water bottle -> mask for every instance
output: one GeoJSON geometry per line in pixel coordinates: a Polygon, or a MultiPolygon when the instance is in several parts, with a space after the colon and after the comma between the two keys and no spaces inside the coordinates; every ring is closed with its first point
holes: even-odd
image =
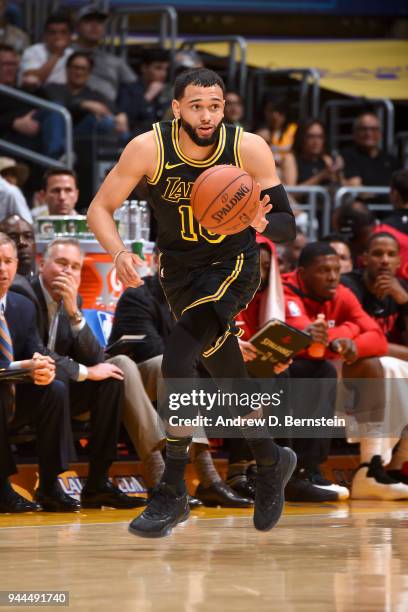
{"type": "MultiPolygon", "coordinates": [[[[313,342],[309,345],[308,350],[308,352],[311,357],[316,358],[322,358],[324,355],[326,351],[326,347],[323,343],[319,342],[313,342]]],[[[322,313],[317,315],[317,320],[320,321],[324,321],[326,316],[322,313]]]]}
{"type": "Polygon", "coordinates": [[[129,202],[125,201],[123,205],[120,208],[120,216],[119,233],[122,240],[127,240],[129,235],[129,202]]]}
{"type": "Polygon", "coordinates": [[[129,206],[129,228],[128,239],[133,241],[139,239],[140,231],[140,211],[137,200],[131,200],[129,206]]]}
{"type": "Polygon", "coordinates": [[[150,235],[150,212],[147,201],[139,201],[140,225],[140,239],[147,241],[149,241],[150,235]]]}

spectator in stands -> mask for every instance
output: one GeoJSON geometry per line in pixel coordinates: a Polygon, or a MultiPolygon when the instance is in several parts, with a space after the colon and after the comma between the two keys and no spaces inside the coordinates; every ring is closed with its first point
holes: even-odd
{"type": "MultiPolygon", "coordinates": [[[[20,146],[44,153],[52,157],[56,157],[62,154],[64,134],[64,124],[60,115],[56,112],[34,109],[33,105],[2,93],[0,93],[0,137],[20,146]]],[[[19,64],[19,57],[11,46],[0,45],[0,83],[17,89],[17,76],[19,64]]]]}
{"type": "Polygon", "coordinates": [[[63,382],[73,418],[90,410],[92,435],[90,445],[88,477],[84,488],[81,493],[81,502],[84,507],[98,508],[104,506],[119,508],[131,508],[143,505],[143,500],[126,496],[116,487],[109,482],[108,473],[110,465],[115,459],[124,399],[123,371],[113,363],[104,363],[103,350],[87,324],[79,307],[78,293],[83,258],[78,240],[70,239],[57,239],[49,244],[43,256],[39,275],[32,280],[32,286],[40,307],[40,334],[57,366],[57,378],[63,382]]]}
{"type": "Polygon", "coordinates": [[[245,110],[243,101],[240,95],[237,91],[230,90],[225,93],[224,121],[226,123],[239,126],[244,126],[244,118],[245,110]]]}
{"type": "MultiPolygon", "coordinates": [[[[143,286],[136,289],[130,287],[124,291],[117,305],[111,336],[109,341],[112,342],[127,334],[142,334],[146,335],[146,341],[137,345],[132,355],[145,377],[150,369],[150,387],[152,391],[157,390],[158,380],[165,340],[169,335],[174,325],[173,319],[168,307],[160,283],[157,271],[153,276],[145,277],[143,286]]],[[[249,507],[253,502],[236,494],[228,485],[222,481],[213,463],[208,447],[208,440],[193,441],[192,450],[192,459],[198,475],[200,483],[194,495],[206,505],[212,506],[217,505],[227,507],[249,507]]],[[[157,255],[154,263],[157,267],[157,255]]]]}
{"type": "Polygon", "coordinates": [[[383,220],[383,224],[394,228],[405,235],[408,235],[408,169],[404,169],[394,172],[391,178],[390,189],[390,200],[394,207],[394,212],[383,220]]]}
{"type": "MultiPolygon", "coordinates": [[[[340,284],[340,262],[335,250],[327,243],[308,244],[301,253],[298,270],[283,276],[286,305],[286,322],[311,334],[314,342],[319,342],[327,348],[321,358],[313,358],[306,352],[295,359],[288,372],[292,378],[325,378],[336,380],[336,371],[329,360],[343,360],[342,371],[344,379],[371,379],[369,385],[359,387],[360,400],[359,409],[365,417],[383,413],[384,403],[383,390],[383,372],[379,357],[387,353],[387,341],[377,323],[365,313],[360,303],[350,290],[340,284]],[[325,315],[324,320],[318,320],[318,314],[325,315]]],[[[286,489],[287,500],[302,500],[306,497],[312,498],[310,484],[320,488],[317,465],[327,458],[329,440],[304,440],[296,439],[293,446],[299,457],[299,467],[286,489]],[[307,480],[308,490],[304,488],[307,480]]],[[[352,491],[356,497],[367,495],[367,491],[392,499],[408,497],[408,487],[388,480],[380,459],[373,456],[362,460],[367,464],[360,470],[352,491]]],[[[322,401],[335,413],[335,386],[325,398],[325,387],[316,386],[316,402],[322,401]]],[[[319,497],[319,491],[314,491],[313,498],[319,497]]],[[[313,406],[314,398],[309,398],[313,406]]]]}
{"type": "Polygon", "coordinates": [[[7,5],[8,4],[7,0],[0,0],[0,44],[10,45],[20,55],[29,44],[29,37],[24,31],[14,25],[10,24],[8,21],[6,13],[7,5]]]}
{"type": "Polygon", "coordinates": [[[353,201],[355,202],[343,204],[334,210],[332,220],[332,225],[335,232],[343,236],[348,242],[351,251],[353,264],[354,267],[361,267],[362,263],[361,259],[370,235],[375,231],[376,225],[376,219],[365,203],[358,200],[353,201]]]}
{"type": "Polygon", "coordinates": [[[169,63],[169,55],[167,50],[156,48],[146,49],[143,55],[140,70],[141,80],[130,84],[125,84],[119,89],[118,104],[119,109],[127,115],[130,125],[132,131],[143,131],[145,126],[162,119],[166,110],[171,102],[169,95],[169,91],[166,85],[168,75],[169,63]]]}
{"type": "Polygon", "coordinates": [[[93,3],[80,9],[77,16],[77,38],[73,46],[73,50],[79,50],[91,53],[94,64],[89,84],[91,88],[100,92],[112,103],[116,101],[120,85],[137,81],[137,77],[124,59],[110,53],[103,51],[99,46],[104,37],[105,31],[105,25],[108,14],[93,3]]]}
{"type": "Polygon", "coordinates": [[[93,89],[88,85],[94,61],[89,53],[79,51],[71,53],[66,62],[67,83],[51,83],[44,87],[44,94],[50,101],[60,104],[69,110],[73,120],[74,136],[91,135],[95,132],[102,134],[120,134],[126,138],[128,134],[128,124],[126,114],[117,112],[114,104],[100,92],[93,89]]]}
{"type": "Polygon", "coordinates": [[[264,105],[263,112],[265,125],[255,132],[263,137],[272,150],[274,155],[275,162],[279,170],[282,166],[282,160],[292,149],[297,128],[296,123],[290,121],[288,114],[288,106],[287,102],[277,101],[274,98],[268,97],[264,105]]]}
{"type": "Polygon", "coordinates": [[[45,173],[43,177],[43,188],[40,193],[40,197],[43,203],[41,207],[41,215],[79,215],[75,208],[79,197],[79,192],[77,184],[77,176],[74,170],[55,168],[50,168],[45,173]]]}
{"type": "Polygon", "coordinates": [[[331,156],[327,153],[325,143],[326,137],[324,124],[318,120],[312,119],[297,128],[293,146],[293,152],[286,155],[282,158],[281,173],[282,182],[287,185],[319,186],[336,187],[342,183],[343,159],[339,156],[331,156]]]}
{"type": "Polygon", "coordinates": [[[342,283],[351,289],[366,312],[376,320],[389,341],[387,354],[408,361],[408,282],[395,276],[400,263],[399,245],[395,237],[386,232],[371,234],[363,258],[364,269],[354,270],[342,277],[342,283]]]}
{"type": "Polygon", "coordinates": [[[25,163],[21,163],[11,158],[7,157],[0,157],[0,175],[7,181],[12,185],[18,186],[21,190],[24,185],[29,177],[30,171],[29,167],[25,163]]]}
{"type": "Polygon", "coordinates": [[[9,440],[9,430],[18,429],[27,424],[33,424],[36,430],[39,465],[39,488],[36,493],[35,497],[45,511],[74,511],[79,509],[78,502],[64,493],[58,483],[58,474],[66,470],[68,465],[70,447],[69,428],[65,427],[69,419],[63,384],[55,380],[55,362],[49,357],[44,355],[45,349],[38,337],[35,324],[35,309],[30,300],[9,290],[17,270],[17,254],[14,242],[6,235],[0,233],[0,293],[2,337],[3,339],[0,351],[1,366],[9,369],[22,368],[30,369],[31,383],[16,384],[14,393],[10,386],[2,382],[0,386],[0,512],[15,513],[29,512],[40,509],[38,503],[28,501],[13,490],[8,477],[17,471],[11,451],[9,440]]]}
{"type": "Polygon", "coordinates": [[[297,232],[295,240],[285,244],[277,245],[279,248],[281,262],[280,263],[280,272],[289,272],[294,270],[298,266],[298,262],[300,254],[303,249],[307,244],[308,240],[305,234],[297,227],[297,232]]]}
{"type": "Polygon", "coordinates": [[[399,242],[401,263],[397,274],[403,278],[408,280],[408,170],[405,169],[394,172],[391,178],[390,200],[394,207],[394,212],[383,220],[380,225],[376,228],[376,231],[386,231],[392,234],[399,242]]]}
{"type": "Polygon", "coordinates": [[[51,14],[47,19],[45,23],[44,30],[43,42],[34,44],[26,49],[22,55],[19,73],[19,82],[24,88],[35,90],[44,85],[51,83],[57,83],[62,84],[66,82],[66,62],[72,51],[70,47],[72,35],[72,25],[70,20],[65,14],[51,14]]]}
{"type": "Polygon", "coordinates": [[[0,222],[0,232],[5,234],[14,241],[17,249],[18,264],[17,273],[22,276],[26,277],[30,277],[34,275],[36,271],[36,246],[33,226],[16,213],[7,217],[0,222]]]}
{"type": "Polygon", "coordinates": [[[200,68],[204,67],[204,63],[199,53],[193,49],[184,49],[178,51],[175,56],[175,76],[178,76],[182,72],[194,68],[200,68]]]}
{"type": "Polygon", "coordinates": [[[24,196],[20,189],[16,186],[11,184],[0,175],[0,220],[13,214],[17,214],[21,216],[30,223],[32,223],[32,218],[31,213],[24,196]]]}
{"type": "Polygon", "coordinates": [[[324,242],[329,243],[331,247],[335,250],[340,260],[340,274],[346,274],[352,271],[353,267],[353,264],[350,247],[348,241],[342,236],[339,234],[333,233],[325,236],[322,240],[324,242]]]}
{"type": "Polygon", "coordinates": [[[354,144],[350,147],[342,152],[344,163],[344,177],[348,185],[357,186],[363,185],[368,186],[387,186],[390,184],[392,172],[398,169],[398,161],[394,156],[384,153],[381,149],[382,132],[380,121],[374,113],[366,112],[359,115],[355,121],[353,128],[353,136],[354,144]]]}

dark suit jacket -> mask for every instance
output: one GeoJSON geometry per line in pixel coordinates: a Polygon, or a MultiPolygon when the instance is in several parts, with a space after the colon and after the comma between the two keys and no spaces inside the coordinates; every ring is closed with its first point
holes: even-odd
{"type": "Polygon", "coordinates": [[[158,275],[144,278],[145,284],[137,288],[129,288],[125,290],[117,304],[111,335],[108,344],[114,342],[123,335],[130,334],[146,334],[146,341],[137,345],[133,351],[132,357],[137,363],[163,353],[165,340],[170,333],[175,323],[159,281],[158,275]]]}
{"type": "Polygon", "coordinates": [[[44,346],[38,334],[36,323],[36,312],[35,307],[29,299],[10,290],[7,295],[6,304],[5,316],[9,329],[13,345],[14,359],[17,361],[31,358],[34,352],[39,352],[44,353],[44,346]]]}
{"type": "MultiPolygon", "coordinates": [[[[81,329],[77,335],[73,334],[68,316],[64,312],[60,316],[56,340],[55,351],[46,351],[55,360],[57,369],[57,378],[64,380],[68,378],[74,380],[78,380],[79,368],[79,362],[86,366],[91,366],[104,361],[104,355],[103,350],[96,338],[87,324],[81,329]]],[[[37,313],[39,334],[45,347],[48,341],[49,326],[47,306],[38,276],[34,276],[31,285],[37,300],[37,313]]]]}

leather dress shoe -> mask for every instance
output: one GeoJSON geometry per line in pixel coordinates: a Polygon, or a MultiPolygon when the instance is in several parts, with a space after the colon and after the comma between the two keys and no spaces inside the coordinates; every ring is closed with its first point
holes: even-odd
{"type": "Polygon", "coordinates": [[[253,483],[246,474],[241,473],[231,477],[227,479],[227,483],[239,496],[250,499],[255,500],[255,487],[253,483]]]}
{"type": "Polygon", "coordinates": [[[147,503],[147,499],[139,497],[132,497],[125,494],[117,487],[107,480],[102,487],[96,490],[87,490],[86,484],[81,493],[81,504],[83,508],[101,508],[104,506],[119,509],[130,509],[145,506],[147,503]]]}
{"type": "Polygon", "coordinates": [[[208,487],[203,487],[200,483],[196,489],[195,496],[202,501],[205,506],[210,507],[215,507],[217,506],[234,508],[244,508],[253,506],[254,502],[252,499],[242,497],[239,495],[229,486],[223,481],[219,481],[212,484],[208,487]]]}
{"type": "Polygon", "coordinates": [[[191,495],[188,495],[188,502],[190,509],[192,509],[193,510],[203,506],[204,505],[202,501],[195,497],[191,495]]]}
{"type": "MultiPolygon", "coordinates": [[[[197,498],[191,495],[188,495],[188,504],[190,509],[193,510],[204,506],[203,502],[197,498]]],[[[150,500],[155,489],[152,487],[147,489],[148,499],[150,500]]]]}
{"type": "Polygon", "coordinates": [[[40,506],[36,503],[28,500],[17,493],[16,491],[12,490],[5,497],[0,499],[0,513],[21,513],[37,511],[41,510],[40,506]]]}
{"type": "Polygon", "coordinates": [[[64,493],[61,489],[56,487],[51,493],[44,493],[39,490],[36,491],[34,497],[35,501],[41,506],[43,511],[52,512],[79,512],[81,505],[79,501],[72,497],[64,493]]]}

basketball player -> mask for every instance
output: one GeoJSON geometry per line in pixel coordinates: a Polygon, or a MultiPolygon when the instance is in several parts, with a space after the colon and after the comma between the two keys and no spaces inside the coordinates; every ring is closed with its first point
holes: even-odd
{"type": "MultiPolygon", "coordinates": [[[[295,222],[285,191],[276,174],[272,153],[265,141],[257,135],[243,132],[242,128],[223,124],[225,86],[221,78],[211,70],[199,68],[182,73],[176,80],[173,105],[174,121],[154,124],[152,131],[137,136],[126,147],[117,164],[106,178],[90,206],[88,214],[89,225],[102,245],[112,256],[119,278],[124,285],[136,287],[143,283],[134,268],[143,261],[126,249],[116,229],[113,214],[144,176],[150,189],[151,198],[158,224],[158,245],[160,252],[160,279],[169,304],[178,322],[169,338],[164,352],[162,369],[164,378],[193,378],[200,360],[213,378],[243,379],[248,377],[237,339],[238,332],[233,323],[234,316],[250,302],[259,284],[259,253],[254,231],[263,232],[274,241],[286,241],[295,239],[295,222]],[[189,195],[194,182],[203,170],[219,164],[231,164],[244,168],[258,184],[260,192],[259,210],[251,227],[235,235],[216,235],[204,229],[194,218],[189,203],[189,195]]],[[[166,467],[160,484],[154,492],[145,511],[130,523],[130,532],[143,537],[161,537],[169,534],[174,526],[187,518],[189,510],[184,478],[191,436],[167,428],[166,467]]],[[[256,459],[258,470],[254,518],[255,528],[268,531],[276,524],[282,512],[284,501],[284,486],[295,468],[296,456],[290,449],[278,447],[266,432],[264,437],[249,438],[248,443],[256,459]]]]}

